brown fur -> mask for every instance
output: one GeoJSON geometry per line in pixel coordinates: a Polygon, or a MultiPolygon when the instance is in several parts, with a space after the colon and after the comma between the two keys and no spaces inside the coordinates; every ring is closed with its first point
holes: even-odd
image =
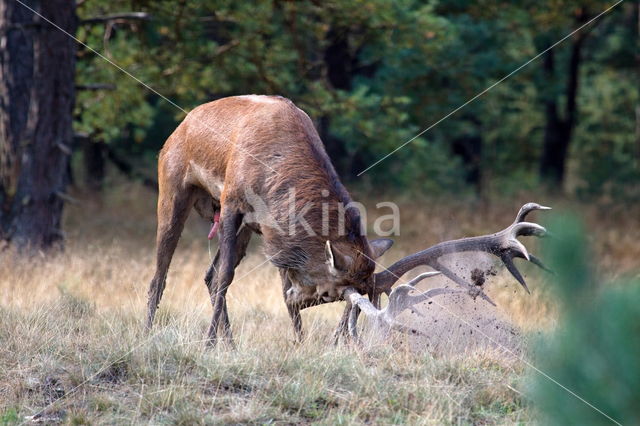
{"type": "Polygon", "coordinates": [[[341,298],[341,289],[351,285],[365,293],[375,266],[371,248],[365,236],[361,234],[359,213],[354,209],[348,209],[344,219],[339,219],[341,207],[352,201],[340,182],[309,117],[289,100],[282,97],[252,96],[226,98],[202,105],[191,111],[166,142],[159,156],[159,187],[156,273],[150,285],[147,324],[150,328],[164,288],[168,267],[185,221],[192,207],[205,217],[211,219],[215,210],[221,209],[220,250],[213,265],[218,273],[209,273],[207,281],[215,308],[209,336],[215,341],[218,325],[222,322],[228,335],[225,294],[233,276],[233,271],[244,255],[250,235],[237,235],[245,217],[253,212],[247,196],[247,189],[264,201],[269,213],[285,233],[260,223],[245,223],[250,229],[263,235],[266,253],[282,271],[286,302],[298,331],[300,308],[341,298]],[[311,237],[299,225],[289,234],[288,223],[290,209],[289,188],[296,188],[295,211],[300,211],[306,203],[312,206],[304,217],[317,235],[311,237]],[[330,221],[328,235],[322,235],[322,203],[328,204],[330,221]],[[331,244],[337,271],[329,268],[325,252],[327,239],[331,244]],[[340,236],[338,222],[344,220],[345,234],[340,236]]]}

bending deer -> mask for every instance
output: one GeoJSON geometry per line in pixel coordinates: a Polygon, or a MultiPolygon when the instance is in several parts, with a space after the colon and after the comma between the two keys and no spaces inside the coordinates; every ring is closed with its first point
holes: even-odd
{"type": "Polygon", "coordinates": [[[211,235],[220,232],[219,249],[205,277],[214,310],[208,334],[211,344],[216,342],[219,326],[230,342],[231,332],[226,303],[226,293],[254,232],[262,235],[267,256],[280,271],[285,300],[298,339],[302,338],[301,309],[338,300],[347,300],[347,306],[336,335],[357,336],[355,325],[360,310],[391,328],[403,329],[394,317],[401,311],[430,297],[463,290],[437,289],[415,296],[410,295],[416,282],[433,274],[423,274],[408,284],[390,289],[403,274],[420,265],[427,265],[451,279],[475,297],[479,296],[492,303],[479,287],[467,283],[439,262],[442,255],[465,251],[484,251],[497,255],[528,292],[525,282],[513,264],[513,257],[524,258],[542,266],[516,238],[522,235],[543,235],[545,231],[541,226],[523,221],[530,211],[547,208],[531,203],[523,206],[513,225],[497,234],[445,242],[402,259],[384,271],[374,274],[375,260],[391,247],[393,241],[386,239],[368,240],[363,234],[358,210],[346,208],[352,201],[340,182],[309,117],[289,100],[279,97],[250,95],[226,98],[202,105],[191,111],[166,142],[159,156],[159,186],[156,272],[150,284],[146,327],[151,326],[164,289],[169,265],[188,214],[194,207],[202,217],[214,220],[211,235]],[[381,293],[389,294],[389,304],[381,311],[379,301],[381,293]]]}
{"type": "Polygon", "coordinates": [[[167,271],[185,222],[193,207],[205,218],[212,219],[219,213],[212,232],[219,231],[219,249],[205,279],[214,309],[208,336],[212,343],[216,342],[219,325],[227,339],[232,340],[225,297],[237,266],[244,256],[253,231],[262,235],[266,253],[272,263],[280,269],[286,303],[299,339],[302,333],[299,310],[303,308],[340,299],[348,287],[363,293],[371,290],[375,260],[390,247],[392,242],[386,239],[368,241],[362,232],[359,213],[356,209],[344,209],[351,201],[349,194],[340,182],[310,118],[290,101],[280,97],[250,95],[226,98],[202,105],[192,110],[167,140],[159,155],[158,170],[159,185],[156,271],[150,284],[146,326],[151,326],[165,286],[167,271]],[[256,212],[256,199],[263,208],[256,212]],[[298,220],[291,221],[291,211],[298,220]]]}

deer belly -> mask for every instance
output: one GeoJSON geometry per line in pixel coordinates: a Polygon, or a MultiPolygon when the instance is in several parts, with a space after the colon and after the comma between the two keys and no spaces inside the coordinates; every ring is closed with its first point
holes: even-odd
{"type": "Polygon", "coordinates": [[[185,178],[186,182],[192,184],[199,186],[208,192],[215,200],[219,200],[224,189],[224,182],[222,178],[213,172],[197,164],[193,161],[190,161],[189,165],[189,169],[185,178]]]}

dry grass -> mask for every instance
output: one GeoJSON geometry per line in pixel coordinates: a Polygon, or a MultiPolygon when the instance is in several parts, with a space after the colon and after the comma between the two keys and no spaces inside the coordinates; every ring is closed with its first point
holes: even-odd
{"type": "MultiPolygon", "coordinates": [[[[42,423],[170,423],[179,424],[220,423],[364,423],[524,423],[535,420],[534,410],[521,391],[526,388],[525,369],[521,362],[488,349],[452,357],[412,351],[405,344],[381,345],[366,349],[331,345],[331,335],[342,307],[339,303],[307,310],[304,314],[305,327],[312,338],[299,346],[294,343],[275,268],[263,262],[258,239],[254,241],[249,257],[240,267],[228,296],[237,348],[207,349],[202,341],[212,312],[202,277],[209,261],[206,236],[208,226],[196,219],[190,220],[173,263],[154,331],[146,335],[141,328],[148,282],[153,272],[154,210],[155,196],[136,186],[108,192],[102,200],[86,199],[81,206],[70,206],[67,212],[68,245],[65,253],[46,259],[19,260],[5,253],[0,260],[0,423],[19,423],[39,412],[42,423]]],[[[522,199],[490,207],[438,202],[401,203],[402,227],[397,246],[383,261],[387,264],[404,255],[444,239],[493,231],[510,222],[522,199]]],[[[632,273],[640,268],[640,232],[630,211],[603,212],[594,207],[585,212],[586,219],[596,230],[593,237],[602,270],[611,275],[632,273]]],[[[501,276],[491,284],[491,294],[509,319],[524,330],[535,331],[551,326],[556,316],[550,289],[541,272],[525,268],[534,295],[527,297],[513,281],[501,276]]]]}

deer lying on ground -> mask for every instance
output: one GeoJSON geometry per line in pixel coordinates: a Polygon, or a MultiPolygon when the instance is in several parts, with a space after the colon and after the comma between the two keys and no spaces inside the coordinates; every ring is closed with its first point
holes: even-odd
{"type": "MultiPolygon", "coordinates": [[[[226,303],[226,293],[253,233],[262,234],[267,257],[280,271],[286,305],[293,322],[297,338],[302,339],[301,309],[324,303],[347,299],[348,303],[337,333],[355,337],[355,323],[360,308],[397,328],[389,313],[402,307],[398,301],[416,281],[391,291],[393,285],[402,274],[420,265],[431,266],[471,292],[489,300],[485,294],[447,270],[437,259],[444,254],[461,251],[480,250],[497,254],[526,289],[524,282],[511,261],[514,256],[537,262],[515,238],[520,235],[544,234],[544,228],[521,221],[528,212],[542,207],[532,204],[523,207],[516,224],[497,234],[443,243],[400,260],[383,272],[374,275],[376,261],[393,243],[388,239],[368,240],[364,234],[358,209],[346,208],[351,202],[349,194],[340,182],[310,118],[290,101],[280,97],[250,95],[226,98],[202,105],[191,111],[166,142],[159,156],[158,171],[159,188],[156,271],[150,284],[146,325],[150,329],[164,289],[169,265],[185,222],[193,207],[203,218],[214,219],[210,237],[219,232],[219,248],[205,278],[214,310],[207,337],[212,344],[217,340],[219,327],[227,341],[232,339],[226,303]],[[390,296],[390,305],[383,311],[379,311],[379,298],[384,292],[390,296]],[[291,222],[291,212],[304,219],[291,222]]],[[[437,293],[432,291],[406,300],[416,301],[437,293]]]]}

